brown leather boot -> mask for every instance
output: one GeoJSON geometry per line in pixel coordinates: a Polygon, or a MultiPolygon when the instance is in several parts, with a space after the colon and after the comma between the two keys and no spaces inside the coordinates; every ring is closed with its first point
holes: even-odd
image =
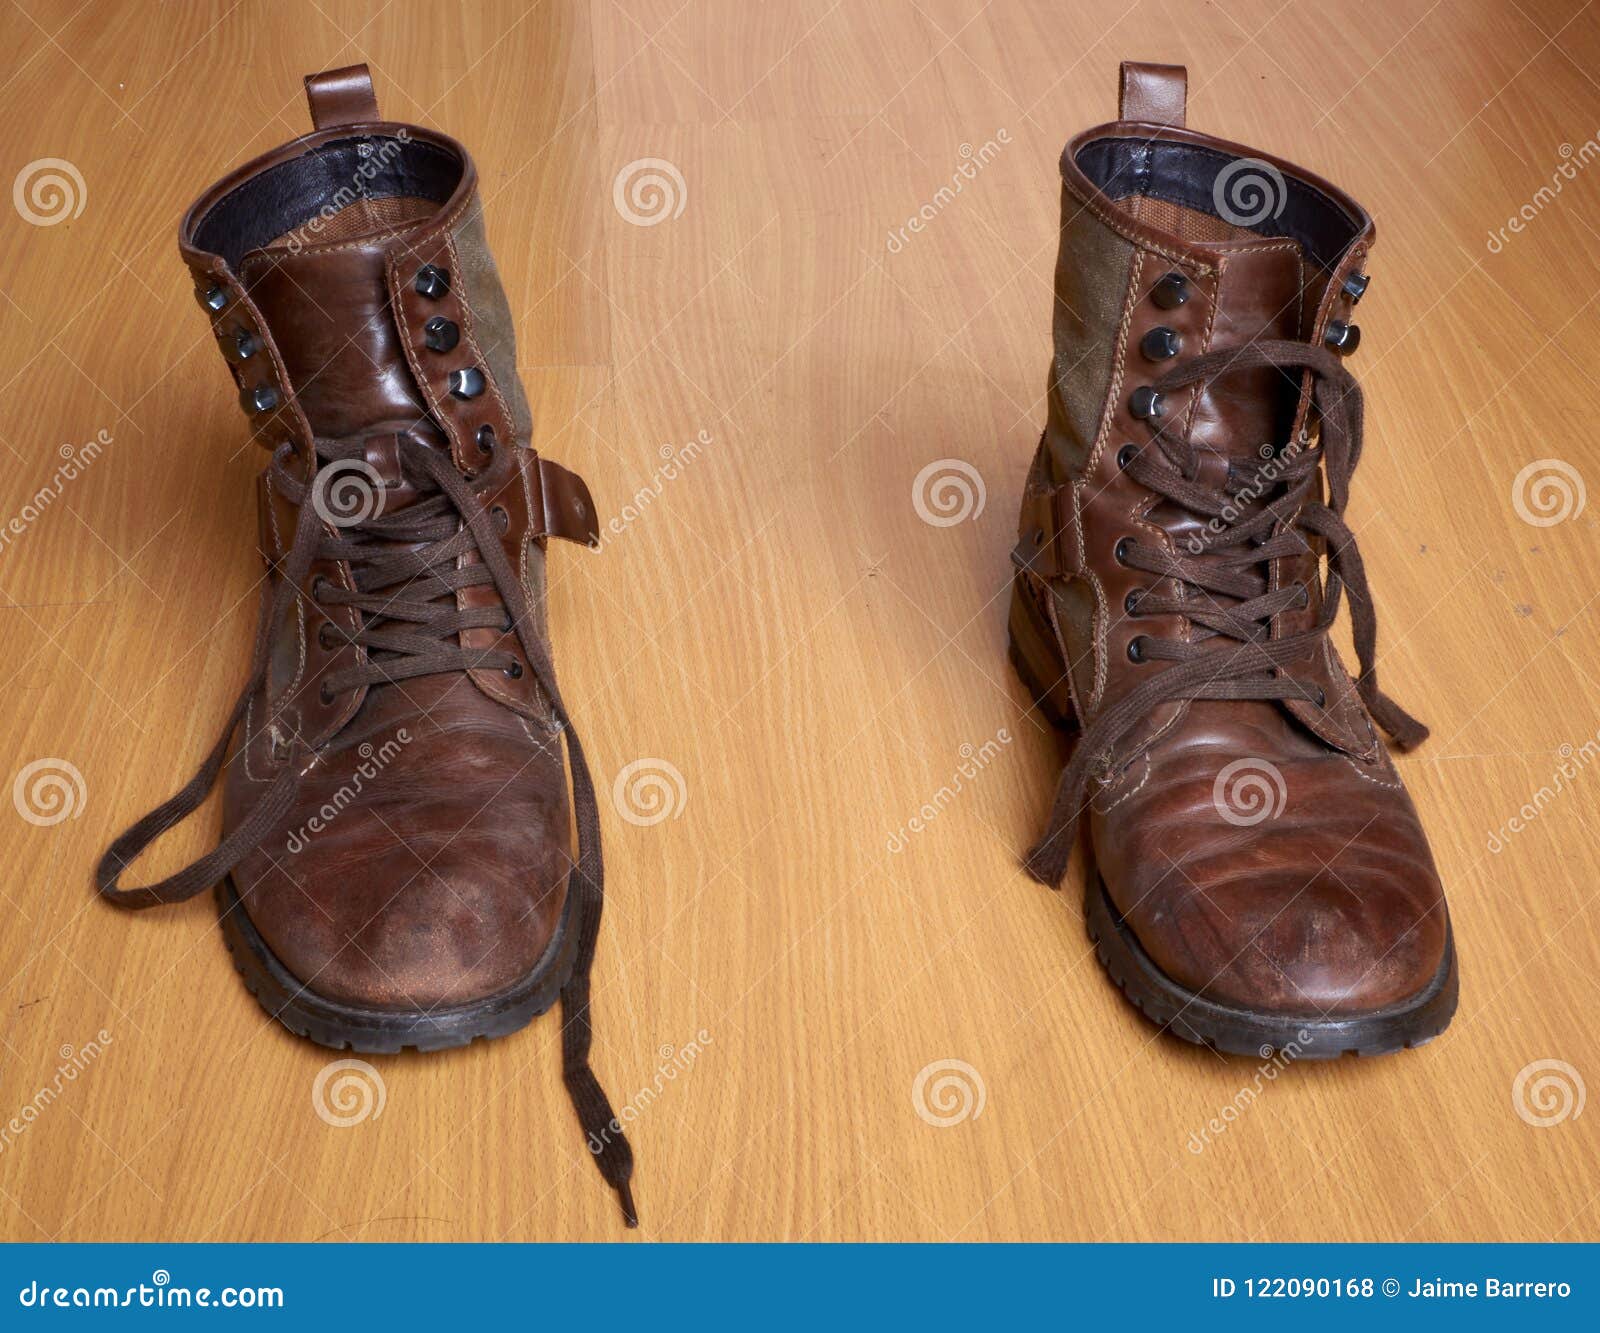
{"type": "Polygon", "coordinates": [[[517,377],[510,311],[487,246],[474,165],[460,144],[429,129],[382,121],[364,64],[306,79],[314,131],[244,165],[203,194],[183,219],[179,244],[258,443],[272,455],[258,482],[260,543],[266,571],[252,670],[218,743],[186,787],[115,840],[97,868],[98,891],[122,907],[175,903],[215,885],[224,936],[250,991],[288,1029],[331,1047],[367,1052],[438,1049],[514,1032],[562,998],[564,1077],[600,1169],[633,1220],[630,1149],[590,1068],[589,973],[603,906],[600,834],[594,786],[555,679],[544,615],[546,542],[551,536],[595,544],[595,508],[582,479],[532,452],[530,410],[517,377]],[[157,837],[198,807],[219,776],[225,775],[224,838],[215,850],[161,883],[123,889],[120,874],[157,837]],[[563,740],[571,765],[578,853],[573,857],[563,740]]]}
{"type": "Polygon", "coordinates": [[[1442,1032],[1456,1008],[1457,970],[1444,895],[1416,812],[1372,723],[1409,748],[1427,732],[1377,689],[1375,615],[1355,540],[1342,515],[1362,446],[1362,395],[1345,362],[1360,338],[1351,313],[1364,292],[1374,224],[1354,199],[1300,167],[1184,128],[1187,75],[1179,66],[1123,65],[1120,120],[1083,132],[1066,146],[1047,425],[1024,492],[1010,628],[1012,661],[1042,708],[1077,735],[1044,835],[1027,860],[1036,879],[1059,885],[1081,821],[1093,852],[1085,915],[1101,961],[1134,1005],[1181,1038],[1244,1054],[1270,1047],[1314,1058],[1415,1046],[1442,1032]],[[1361,675],[1352,683],[1328,635],[1347,591],[1361,675]]]}

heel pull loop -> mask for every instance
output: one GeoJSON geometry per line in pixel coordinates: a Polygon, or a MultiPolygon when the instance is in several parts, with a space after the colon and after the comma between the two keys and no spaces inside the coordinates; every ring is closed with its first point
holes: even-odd
{"type": "Polygon", "coordinates": [[[1125,61],[1120,66],[1119,89],[1119,119],[1183,128],[1186,120],[1187,75],[1185,66],[1125,61]]]}
{"type": "Polygon", "coordinates": [[[377,122],[381,119],[369,69],[365,62],[305,76],[304,84],[314,128],[322,130],[340,126],[377,122]]]}

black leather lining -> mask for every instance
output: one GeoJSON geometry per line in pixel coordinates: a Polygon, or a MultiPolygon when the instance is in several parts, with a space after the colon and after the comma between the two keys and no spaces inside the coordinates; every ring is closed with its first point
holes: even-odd
{"type": "MultiPolygon", "coordinates": [[[[1248,160],[1197,145],[1173,141],[1105,137],[1088,143],[1076,155],[1076,163],[1095,185],[1114,200],[1142,194],[1173,203],[1216,217],[1223,217],[1214,193],[1220,175],[1229,164],[1248,160]]],[[[1246,172],[1259,172],[1270,195],[1235,195],[1233,201],[1246,217],[1263,207],[1268,214],[1247,229],[1266,237],[1289,237],[1299,242],[1308,260],[1330,270],[1360,231],[1361,224],[1338,201],[1298,178],[1263,165],[1244,169],[1222,182],[1224,191],[1243,184],[1246,172]]]]}
{"type": "Polygon", "coordinates": [[[199,222],[194,240],[198,248],[220,255],[235,269],[243,256],[311,220],[326,206],[335,210],[359,198],[421,197],[441,204],[450,198],[463,174],[463,164],[448,150],[424,142],[379,136],[338,140],[260,172],[220,199],[199,222]]]}

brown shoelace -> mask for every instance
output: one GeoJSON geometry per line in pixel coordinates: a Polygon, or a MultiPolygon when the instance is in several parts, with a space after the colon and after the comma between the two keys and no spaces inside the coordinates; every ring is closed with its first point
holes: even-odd
{"type": "Polygon", "coordinates": [[[1285,458],[1269,497],[1248,498],[1257,481],[1232,466],[1224,490],[1198,482],[1200,450],[1165,427],[1125,465],[1136,482],[1210,522],[1200,554],[1128,540],[1118,550],[1122,563],[1177,582],[1199,596],[1162,597],[1146,591],[1130,609],[1136,614],[1184,616],[1195,631],[1187,641],[1143,636],[1141,658],[1173,662],[1104,710],[1086,726],[1060,779],[1045,833],[1029,853],[1025,865],[1036,879],[1053,887],[1064,877],[1078,820],[1092,779],[1108,779],[1115,745],[1158,705],[1179,700],[1300,700],[1324,707],[1320,688],[1286,673],[1325,637],[1336,619],[1342,590],[1349,589],[1354,641],[1359,661],[1358,692],[1372,716],[1405,749],[1426,739],[1427,729],[1379,691],[1375,666],[1377,623],[1355,537],[1343,520],[1352,476],[1362,454],[1362,395],[1357,383],[1332,352],[1300,341],[1264,340],[1239,349],[1204,353],[1165,374],[1151,386],[1161,393],[1239,371],[1264,368],[1309,372],[1320,429],[1320,442],[1285,458]],[[1270,588],[1269,562],[1308,552],[1307,536],[1324,540],[1329,564],[1319,620],[1304,632],[1270,638],[1272,617],[1307,604],[1308,590],[1300,585],[1270,588]],[[1318,471],[1326,473],[1327,501],[1318,498],[1318,471]]]}
{"type": "MultiPolygon", "coordinates": [[[[587,1140],[604,1145],[594,1158],[605,1180],[617,1191],[628,1225],[638,1225],[630,1187],[633,1157],[625,1136],[612,1131],[615,1114],[591,1067],[590,975],[603,907],[603,862],[596,792],[579,738],[566,711],[525,590],[504,552],[491,516],[447,455],[402,435],[400,441],[402,468],[419,495],[410,505],[329,534],[303,484],[290,472],[291,446],[282,445],[271,463],[273,484],[299,506],[299,517],[273,600],[258,630],[249,677],[215,746],[187,785],[116,838],[96,868],[96,887],[105,898],[122,907],[142,908],[185,901],[219,882],[278,824],[292,804],[300,763],[287,763],[243,820],[211,851],[157,884],[120,888],[119,876],[151,843],[202,805],[224,766],[230,739],[267,674],[271,627],[279,622],[317,559],[350,562],[355,591],[321,581],[315,593],[325,605],[351,605],[362,613],[363,628],[351,638],[369,650],[366,663],[325,676],[324,687],[334,694],[363,685],[479,668],[521,671],[520,663],[506,651],[470,651],[451,641],[462,628],[513,628],[565,738],[571,768],[579,853],[572,875],[578,897],[578,940],[572,976],[561,992],[563,1078],[587,1140]],[[512,625],[494,608],[459,610],[454,595],[458,588],[493,584],[512,625]],[[458,557],[475,549],[482,562],[456,569],[458,557]]],[[[316,451],[323,466],[364,457],[363,441],[317,440],[316,451]]]]}

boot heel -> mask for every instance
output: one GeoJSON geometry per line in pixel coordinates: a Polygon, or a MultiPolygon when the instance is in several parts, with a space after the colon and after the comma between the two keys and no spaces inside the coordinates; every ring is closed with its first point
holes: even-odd
{"type": "Polygon", "coordinates": [[[1071,699],[1067,668],[1061,657],[1053,631],[1046,621],[1026,583],[1028,575],[1019,572],[1015,577],[1009,619],[1009,657],[1022,683],[1051,722],[1066,731],[1077,732],[1078,724],[1071,699]]]}

